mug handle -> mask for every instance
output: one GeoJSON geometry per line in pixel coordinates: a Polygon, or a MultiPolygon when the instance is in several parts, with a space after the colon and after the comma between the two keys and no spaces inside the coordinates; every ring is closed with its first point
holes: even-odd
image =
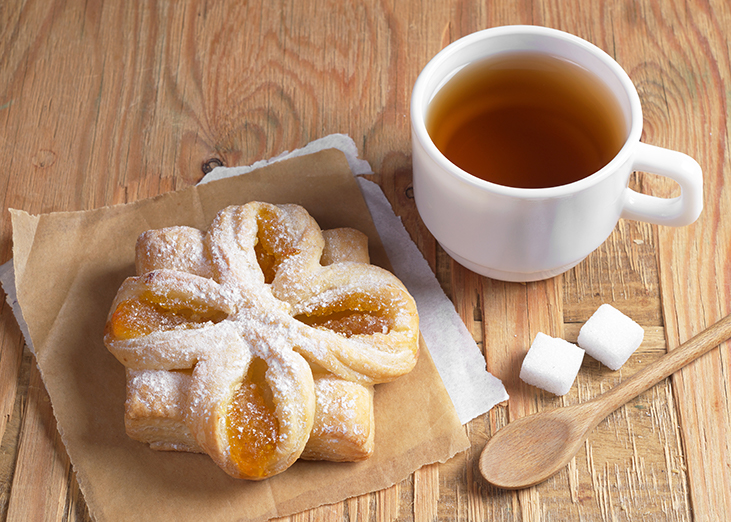
{"type": "Polygon", "coordinates": [[[662,198],[651,196],[626,188],[624,195],[624,206],[621,214],[622,218],[670,226],[684,226],[693,223],[699,216],[703,207],[703,191],[702,172],[700,166],[694,159],[683,153],[639,142],[636,147],[633,170],[649,172],[670,178],[677,182],[681,188],[681,195],[674,198],[662,198]]]}

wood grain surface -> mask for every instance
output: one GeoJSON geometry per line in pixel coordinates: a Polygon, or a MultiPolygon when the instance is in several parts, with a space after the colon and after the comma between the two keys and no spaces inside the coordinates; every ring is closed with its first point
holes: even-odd
{"type": "MultiPolygon", "coordinates": [[[[350,135],[468,327],[485,354],[489,369],[506,383],[512,399],[466,425],[473,447],[444,464],[427,466],[392,488],[293,516],[290,520],[503,520],[671,520],[724,521],[731,512],[731,349],[727,343],[611,414],[567,468],[543,484],[517,493],[498,490],[480,480],[476,458],[491,434],[511,420],[528,413],[586,400],[604,391],[731,312],[731,200],[728,117],[731,88],[731,3],[725,0],[468,0],[451,2],[436,0],[300,0],[137,2],[58,0],[5,0],[0,7],[0,264],[13,256],[8,207],[35,213],[86,209],[144,198],[195,184],[214,165],[247,165],[336,132],[350,135]],[[645,118],[643,141],[691,154],[704,168],[705,210],[695,225],[678,229],[621,221],[602,247],[565,275],[537,283],[509,284],[477,276],[453,262],[437,245],[418,217],[411,188],[409,94],[420,69],[447,43],[478,29],[516,23],[543,25],[569,31],[607,50],[627,71],[639,91],[645,118]],[[645,327],[645,342],[622,369],[614,373],[587,357],[571,392],[560,399],[522,383],[517,377],[520,362],[537,331],[575,341],[581,325],[601,303],[610,303],[645,327]]],[[[87,520],[91,518],[57,431],[46,391],[8,305],[0,303],[0,520],[87,520]]],[[[678,192],[675,183],[639,172],[631,180],[634,189],[669,197],[678,192]]]]}

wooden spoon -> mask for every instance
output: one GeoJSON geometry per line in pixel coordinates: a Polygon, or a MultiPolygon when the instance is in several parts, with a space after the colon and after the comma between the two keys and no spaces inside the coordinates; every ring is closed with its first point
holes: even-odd
{"type": "Polygon", "coordinates": [[[495,434],[483,449],[479,462],[480,472],[489,483],[505,489],[517,489],[532,486],[545,480],[560,470],[574,457],[592,430],[611,412],[718,345],[731,337],[731,314],[641,370],[606,393],[584,403],[524,417],[510,423],[495,434]]]}

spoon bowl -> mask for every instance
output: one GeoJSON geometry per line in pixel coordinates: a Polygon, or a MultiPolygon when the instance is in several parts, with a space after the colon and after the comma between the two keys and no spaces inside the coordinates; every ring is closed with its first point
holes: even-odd
{"type": "Polygon", "coordinates": [[[594,428],[595,423],[589,407],[590,403],[577,405],[524,417],[512,422],[499,431],[499,435],[492,438],[483,450],[479,463],[481,473],[488,482],[505,489],[517,489],[534,485],[544,481],[564,467],[579,450],[589,432],[594,428]]]}
{"type": "Polygon", "coordinates": [[[489,483],[505,489],[518,489],[533,486],[545,480],[563,468],[577,453],[590,433],[608,414],[689,363],[731,337],[731,314],[640,371],[611,390],[587,402],[520,418],[501,429],[488,441],[480,456],[479,465],[480,472],[489,483]]]}

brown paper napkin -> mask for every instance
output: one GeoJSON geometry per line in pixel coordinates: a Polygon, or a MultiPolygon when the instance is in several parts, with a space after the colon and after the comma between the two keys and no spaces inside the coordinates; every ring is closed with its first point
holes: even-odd
{"type": "Polygon", "coordinates": [[[261,520],[289,514],[384,488],[400,481],[425,464],[445,461],[469,447],[469,442],[428,353],[423,344],[418,365],[409,375],[376,388],[376,450],[373,458],[361,463],[299,462],[280,475],[261,482],[236,481],[217,468],[206,455],[156,452],[126,437],[122,418],[125,389],[124,368],[103,346],[102,334],[109,306],[122,280],[133,273],[135,238],[144,230],[174,225],[187,225],[205,229],[220,208],[259,199],[274,203],[296,203],[306,207],[323,229],[349,225],[369,235],[372,262],[386,266],[387,259],[359,189],[341,152],[330,150],[277,163],[240,177],[223,180],[125,205],[82,212],[32,215],[12,210],[16,293],[35,349],[36,359],[51,398],[60,431],[91,513],[97,520],[261,520]]]}

